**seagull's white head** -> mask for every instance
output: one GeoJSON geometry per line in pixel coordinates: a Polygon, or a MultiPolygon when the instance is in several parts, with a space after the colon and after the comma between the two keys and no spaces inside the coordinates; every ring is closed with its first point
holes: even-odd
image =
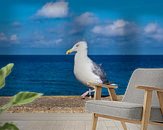
{"type": "Polygon", "coordinates": [[[70,49],[66,52],[66,54],[70,54],[70,53],[74,52],[87,51],[87,42],[85,41],[80,41],[78,42],[70,49]]]}

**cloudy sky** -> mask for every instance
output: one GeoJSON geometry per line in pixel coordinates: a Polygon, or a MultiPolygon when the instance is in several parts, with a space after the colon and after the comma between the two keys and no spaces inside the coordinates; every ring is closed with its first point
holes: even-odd
{"type": "Polygon", "coordinates": [[[63,0],[59,1],[37,0],[0,0],[0,54],[63,54],[64,56],[66,50],[70,48],[76,41],[85,40],[89,43],[89,54],[140,54],[163,54],[163,6],[162,0],[88,0],[63,0]]]}

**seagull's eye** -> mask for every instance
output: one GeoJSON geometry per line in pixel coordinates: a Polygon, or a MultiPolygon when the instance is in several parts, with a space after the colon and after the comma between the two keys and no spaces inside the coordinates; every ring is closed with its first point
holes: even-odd
{"type": "Polygon", "coordinates": [[[79,45],[76,45],[76,47],[79,47],[79,45]]]}

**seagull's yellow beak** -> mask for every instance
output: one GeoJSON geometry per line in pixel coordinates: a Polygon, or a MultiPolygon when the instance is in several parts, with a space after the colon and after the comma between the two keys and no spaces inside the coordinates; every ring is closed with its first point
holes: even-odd
{"type": "Polygon", "coordinates": [[[67,50],[66,55],[70,54],[71,52],[72,54],[72,49],[68,49],[70,50],[67,50]]]}

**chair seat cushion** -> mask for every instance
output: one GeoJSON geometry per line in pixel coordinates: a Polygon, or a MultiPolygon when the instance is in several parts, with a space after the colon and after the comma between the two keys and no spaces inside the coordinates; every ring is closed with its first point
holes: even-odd
{"type": "MultiPolygon", "coordinates": [[[[123,118],[133,120],[141,120],[142,116],[143,106],[142,104],[131,103],[125,102],[112,101],[98,100],[91,100],[86,102],[86,110],[89,110],[87,111],[99,114],[106,115],[110,116],[123,118]]],[[[153,107],[151,113],[151,119],[149,120],[159,122],[163,122],[163,117],[161,113],[160,108],[153,107]]]]}

